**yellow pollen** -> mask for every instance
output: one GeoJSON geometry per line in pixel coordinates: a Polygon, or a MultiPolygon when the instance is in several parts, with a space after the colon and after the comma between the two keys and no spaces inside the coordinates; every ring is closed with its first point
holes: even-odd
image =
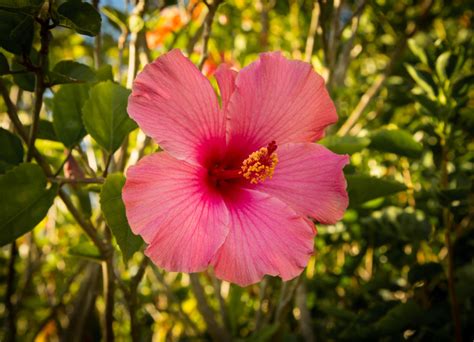
{"type": "Polygon", "coordinates": [[[243,177],[250,181],[251,184],[255,184],[264,182],[266,178],[272,178],[276,165],[278,162],[278,158],[275,152],[268,155],[268,147],[264,147],[250,154],[248,158],[243,161],[241,168],[241,173],[243,177]]]}

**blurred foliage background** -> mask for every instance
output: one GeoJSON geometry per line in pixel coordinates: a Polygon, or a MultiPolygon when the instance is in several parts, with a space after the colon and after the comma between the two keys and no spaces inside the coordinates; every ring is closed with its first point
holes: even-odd
{"type": "Polygon", "coordinates": [[[471,341],[474,337],[474,249],[473,200],[474,122],[472,2],[460,0],[225,0],[187,0],[169,1],[135,0],[0,0],[0,246],[0,339],[7,341],[105,341],[246,340],[250,341],[439,340],[471,341]],[[210,78],[220,62],[240,69],[255,60],[260,52],[280,49],[287,57],[307,61],[325,78],[340,117],[321,143],[338,153],[351,154],[351,164],[345,168],[351,204],[342,222],[329,226],[317,225],[316,251],[303,275],[285,284],[279,278],[267,277],[259,284],[243,288],[216,280],[211,270],[200,275],[169,273],[155,267],[143,257],[143,242],[129,232],[120,195],[126,167],[159,148],[126,116],[126,102],[133,79],[143,66],[172,48],[181,48],[210,78]]]}

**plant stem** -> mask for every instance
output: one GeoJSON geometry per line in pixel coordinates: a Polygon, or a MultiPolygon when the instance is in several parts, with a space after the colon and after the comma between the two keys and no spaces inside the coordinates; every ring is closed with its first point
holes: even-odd
{"type": "Polygon", "coordinates": [[[201,58],[198,65],[199,69],[202,69],[206,60],[208,57],[208,44],[211,34],[212,28],[212,24],[218,7],[224,0],[214,0],[212,4],[208,5],[206,1],[206,4],[208,8],[208,12],[206,17],[204,21],[204,26],[203,33],[202,37],[203,43],[201,58]]]}
{"type": "Polygon", "coordinates": [[[113,320],[114,298],[115,284],[114,279],[113,262],[113,258],[111,253],[102,264],[103,284],[104,299],[105,303],[104,320],[104,341],[111,342],[109,341],[114,341],[113,320]]]}
{"type": "Polygon", "coordinates": [[[17,252],[16,241],[11,243],[10,254],[10,258],[8,267],[7,286],[5,297],[5,305],[7,312],[7,324],[8,328],[6,340],[9,341],[16,341],[16,309],[13,303],[12,299],[15,289],[15,263],[17,252]]]}

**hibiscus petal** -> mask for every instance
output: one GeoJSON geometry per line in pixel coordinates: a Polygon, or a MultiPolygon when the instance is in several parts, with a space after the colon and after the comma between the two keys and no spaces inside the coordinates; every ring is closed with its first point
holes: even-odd
{"type": "Polygon", "coordinates": [[[150,136],[168,152],[178,159],[185,159],[193,163],[197,162],[202,163],[208,156],[204,154],[225,145],[225,117],[219,111],[219,107],[216,95],[210,83],[194,65],[177,48],[163,55],[147,66],[137,77],[134,83],[128,106],[128,113],[138,124],[145,133],[150,136]],[[203,145],[208,147],[203,149],[203,145]]]}
{"type": "Polygon", "coordinates": [[[244,286],[258,282],[266,274],[274,276],[278,275],[284,280],[289,280],[300,274],[306,265],[313,251],[314,230],[310,224],[287,205],[278,199],[256,191],[245,189],[241,189],[226,201],[230,214],[230,220],[229,233],[223,245],[217,253],[213,263],[216,276],[221,279],[244,286]]]}
{"type": "Polygon", "coordinates": [[[207,187],[206,180],[207,171],[203,168],[176,159],[164,151],[146,156],[135,166],[129,168],[122,196],[125,204],[127,217],[132,230],[136,234],[140,234],[149,245],[146,252],[156,265],[169,271],[192,272],[200,271],[206,268],[218,249],[223,243],[228,232],[228,211],[222,197],[207,187]]]}
{"type": "Polygon", "coordinates": [[[274,139],[279,145],[288,142],[309,142],[323,138],[325,127],[337,121],[337,114],[333,103],[325,87],[323,78],[314,71],[309,63],[293,60],[288,60],[279,53],[265,53],[260,55],[260,59],[240,71],[236,79],[236,88],[230,100],[229,107],[230,118],[228,126],[230,144],[242,144],[242,141],[247,142],[254,150],[266,145],[274,139]]]}
{"type": "Polygon", "coordinates": [[[256,187],[259,191],[267,193],[280,199],[301,214],[310,216],[325,224],[334,223],[341,219],[348,204],[348,198],[343,170],[344,166],[349,162],[349,157],[345,155],[339,155],[332,152],[320,145],[311,143],[290,143],[278,147],[277,152],[279,161],[277,165],[272,179],[267,180],[256,187]]]}
{"type": "Polygon", "coordinates": [[[224,64],[220,64],[215,73],[214,76],[216,79],[220,90],[222,105],[222,109],[225,110],[227,106],[231,96],[235,88],[235,80],[237,76],[238,72],[231,69],[228,65],[224,64]]]}

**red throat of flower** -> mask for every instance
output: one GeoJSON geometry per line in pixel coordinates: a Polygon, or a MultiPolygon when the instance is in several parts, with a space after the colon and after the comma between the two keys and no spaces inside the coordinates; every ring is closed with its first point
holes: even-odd
{"type": "Polygon", "coordinates": [[[249,155],[242,163],[240,169],[224,169],[218,167],[210,170],[210,176],[218,180],[226,180],[243,178],[253,184],[263,183],[268,178],[272,178],[278,159],[276,152],[277,146],[275,141],[271,141],[266,147],[263,147],[249,155]]]}

